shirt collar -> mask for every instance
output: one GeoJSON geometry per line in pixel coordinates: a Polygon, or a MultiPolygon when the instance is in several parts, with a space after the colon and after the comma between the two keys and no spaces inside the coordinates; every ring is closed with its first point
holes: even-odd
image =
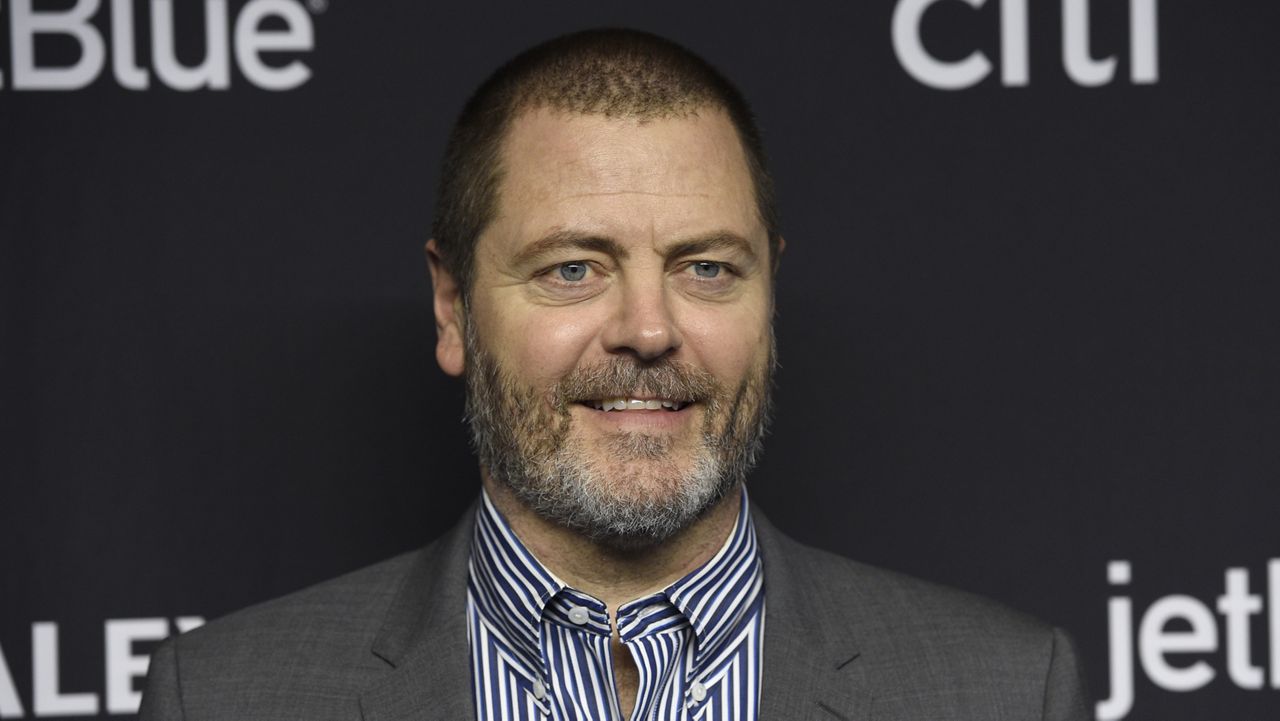
{"type": "MultiPolygon", "coordinates": [[[[699,568],[669,586],[663,593],[692,625],[698,642],[695,663],[714,655],[732,638],[741,620],[752,608],[763,590],[763,570],[754,525],[752,521],[747,493],[743,488],[738,516],[733,529],[717,554],[699,568]]],[[[622,611],[628,610],[632,604],[624,604],[622,611]]]]}
{"type": "Polygon", "coordinates": [[[482,491],[469,563],[469,586],[471,599],[480,613],[502,635],[506,637],[512,650],[525,658],[529,668],[537,668],[541,666],[539,646],[540,624],[543,608],[566,586],[529,552],[494,506],[486,493],[482,491]]]}
{"type": "MultiPolygon", "coordinates": [[[[603,602],[566,585],[532,555],[482,489],[470,562],[469,583],[477,610],[509,639],[514,650],[536,666],[540,665],[540,625],[545,614],[553,622],[560,618],[571,605],[581,605],[591,612],[591,620],[583,630],[609,633],[603,602]]],[[[620,633],[624,639],[691,626],[697,640],[696,663],[714,655],[729,640],[742,617],[751,609],[763,590],[763,571],[747,494],[744,488],[736,523],[719,551],[703,565],[657,593],[624,604],[617,610],[620,633]]]]}

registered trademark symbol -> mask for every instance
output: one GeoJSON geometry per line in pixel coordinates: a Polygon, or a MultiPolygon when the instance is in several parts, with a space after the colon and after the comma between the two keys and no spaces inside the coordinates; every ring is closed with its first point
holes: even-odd
{"type": "Polygon", "coordinates": [[[307,0],[307,3],[312,12],[317,13],[322,13],[327,10],[329,4],[327,0],[307,0]]]}

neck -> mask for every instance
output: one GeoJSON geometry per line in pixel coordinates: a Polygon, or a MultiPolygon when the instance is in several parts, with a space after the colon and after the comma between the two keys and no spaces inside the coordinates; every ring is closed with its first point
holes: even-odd
{"type": "Polygon", "coordinates": [[[740,505],[741,487],[736,487],[692,524],[665,541],[643,549],[622,550],[592,541],[572,530],[546,520],[532,512],[503,484],[494,481],[482,468],[482,482],[493,504],[503,515],[519,539],[544,566],[569,585],[604,602],[613,614],[624,603],[661,590],[711,559],[721,547],[733,529],[740,505]]]}

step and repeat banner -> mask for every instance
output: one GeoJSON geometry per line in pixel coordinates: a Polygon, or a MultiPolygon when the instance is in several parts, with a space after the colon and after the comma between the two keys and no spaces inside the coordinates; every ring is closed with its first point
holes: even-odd
{"type": "Polygon", "coordinates": [[[478,492],[462,420],[462,388],[437,370],[424,253],[445,133],[469,91],[502,60],[539,40],[589,26],[622,25],[658,32],[691,47],[734,77],[755,104],[771,156],[788,244],[779,279],[777,416],[751,496],[781,528],[809,544],[993,597],[1066,628],[1080,641],[1099,720],[1280,720],[1280,106],[1276,3],[1190,0],[879,0],[872,2],[448,2],[310,0],[0,0],[0,718],[128,717],[136,712],[149,652],[167,635],[423,544],[450,526],[478,492]]]}

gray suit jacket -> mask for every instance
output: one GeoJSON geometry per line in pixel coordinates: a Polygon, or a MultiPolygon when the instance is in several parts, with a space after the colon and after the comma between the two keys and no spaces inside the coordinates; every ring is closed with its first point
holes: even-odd
{"type": "MultiPolygon", "coordinates": [[[[808,719],[857,721],[1026,720],[1084,721],[1090,717],[1072,644],[1064,633],[986,600],[857,563],[804,546],[784,536],[756,512],[756,525],[765,566],[767,603],[761,717],[765,721],[808,719]]],[[[164,643],[153,656],[141,711],[143,721],[188,719],[398,721],[425,719],[460,721],[474,718],[465,615],[467,565],[474,515],[469,513],[453,530],[426,548],[229,616],[164,643]]]]}

